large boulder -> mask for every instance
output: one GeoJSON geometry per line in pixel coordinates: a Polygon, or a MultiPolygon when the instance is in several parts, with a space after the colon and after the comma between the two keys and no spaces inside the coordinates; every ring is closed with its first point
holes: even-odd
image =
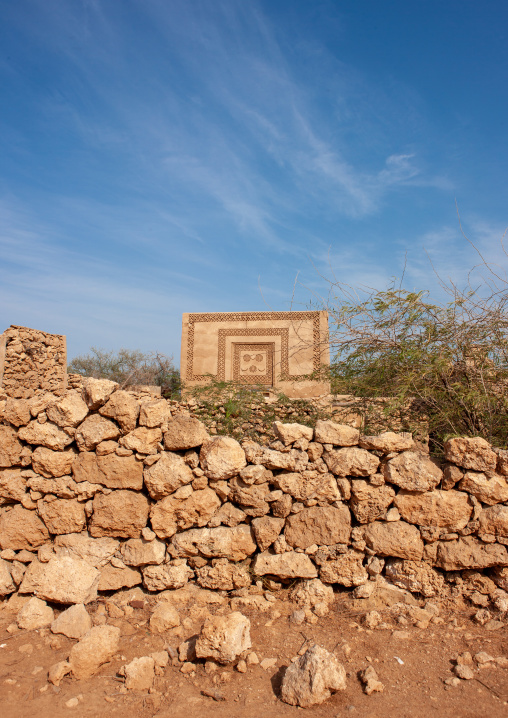
{"type": "Polygon", "coordinates": [[[93,501],[93,514],[90,522],[89,529],[91,536],[96,538],[109,536],[110,537],[138,538],[142,528],[146,527],[149,510],[148,499],[143,495],[133,491],[119,490],[107,495],[97,494],[93,501]]]}
{"type": "Polygon", "coordinates": [[[48,530],[52,534],[62,534],[79,533],[86,527],[86,518],[84,504],[76,499],[57,499],[50,502],[43,500],[37,501],[38,513],[44,522],[48,530]]]}
{"type": "Polygon", "coordinates": [[[304,509],[297,514],[293,514],[286,519],[285,537],[288,544],[295,548],[306,548],[314,544],[321,545],[333,545],[339,543],[348,543],[351,531],[351,519],[348,507],[344,505],[338,508],[333,506],[321,507],[317,506],[304,509]]]}
{"type": "MultiPolygon", "coordinates": [[[[75,437],[77,446],[80,451],[93,451],[100,442],[108,440],[116,440],[120,435],[120,429],[115,423],[97,414],[91,414],[77,427],[75,437]]],[[[58,447],[48,447],[52,449],[58,447]]]]}
{"type": "Polygon", "coordinates": [[[138,453],[147,455],[152,454],[156,454],[160,443],[162,439],[162,432],[160,428],[156,428],[138,427],[121,438],[119,443],[124,447],[138,453]]]}
{"type": "Polygon", "coordinates": [[[387,431],[375,436],[364,436],[360,437],[359,444],[362,448],[372,451],[379,451],[384,454],[412,449],[414,445],[413,439],[410,435],[398,434],[391,431],[387,431]]]}
{"type": "Polygon", "coordinates": [[[312,442],[314,432],[313,429],[304,425],[296,423],[287,424],[276,421],[272,424],[276,437],[287,446],[302,438],[312,442]]]}
{"type": "Polygon", "coordinates": [[[321,579],[324,583],[331,584],[336,583],[348,587],[350,587],[362,585],[368,581],[369,576],[363,564],[365,556],[362,552],[354,550],[350,550],[345,553],[339,555],[334,559],[325,561],[321,564],[319,574],[321,579]]]}
{"type": "Polygon", "coordinates": [[[54,545],[55,553],[61,556],[70,556],[74,558],[83,560],[97,568],[105,566],[118,550],[120,543],[119,541],[109,537],[99,538],[92,538],[85,534],[80,534],[74,533],[67,535],[60,535],[55,537],[54,545]]]}
{"type": "Polygon", "coordinates": [[[436,542],[436,556],[434,565],[447,571],[451,571],[467,569],[482,569],[497,566],[508,566],[508,553],[505,547],[497,543],[485,544],[472,536],[468,536],[457,540],[436,542]]]}
{"type": "Polygon", "coordinates": [[[443,473],[435,461],[426,454],[410,451],[404,451],[395,457],[382,464],[381,470],[386,480],[404,489],[421,492],[430,490],[436,487],[442,479],[443,473]]]}
{"type": "Polygon", "coordinates": [[[99,414],[105,417],[115,420],[120,426],[123,432],[128,432],[132,431],[136,428],[137,420],[140,410],[140,404],[132,395],[125,391],[121,390],[117,390],[112,394],[108,400],[99,410],[99,414]]]}
{"type": "Polygon", "coordinates": [[[100,625],[90,629],[79,642],[72,647],[69,658],[69,662],[73,676],[78,679],[88,679],[97,672],[101,665],[110,660],[118,650],[120,635],[120,629],[114,626],[104,625],[100,625]]]}
{"type": "Polygon", "coordinates": [[[174,495],[166,497],[152,506],[150,513],[151,526],[159,538],[171,538],[178,530],[182,531],[195,526],[201,527],[206,525],[221,504],[219,497],[211,488],[194,491],[186,498],[179,498],[174,495]]]}
{"type": "Polygon", "coordinates": [[[178,557],[191,557],[201,555],[207,558],[226,558],[232,561],[242,561],[256,551],[257,547],[250,526],[242,524],[234,527],[227,527],[192,529],[176,534],[172,539],[171,544],[172,550],[178,557]]]}
{"type": "Polygon", "coordinates": [[[271,480],[276,487],[300,501],[304,501],[310,499],[315,499],[321,501],[327,501],[331,503],[341,499],[341,495],[337,485],[337,481],[332,474],[328,473],[323,474],[316,471],[305,471],[301,472],[282,472],[274,476],[271,480]]]}
{"type": "Polygon", "coordinates": [[[39,445],[32,454],[32,467],[35,472],[46,478],[59,477],[69,475],[76,455],[74,451],[70,450],[62,451],[55,451],[39,445]]]}
{"type": "Polygon", "coordinates": [[[226,480],[238,474],[240,470],[244,468],[247,463],[244,450],[236,440],[230,437],[216,436],[202,446],[200,453],[200,463],[207,477],[212,480],[226,480]]]}
{"type": "Polygon", "coordinates": [[[315,441],[323,444],[329,444],[346,447],[358,444],[360,434],[358,430],[347,425],[338,424],[330,420],[318,420],[315,427],[314,438],[315,441]]]}
{"type": "Polygon", "coordinates": [[[264,516],[253,519],[251,523],[252,528],[257,543],[261,551],[266,550],[275,540],[280,534],[285,523],[285,519],[268,516],[264,516]]]}
{"type": "Polygon", "coordinates": [[[62,451],[73,441],[73,437],[71,436],[58,426],[51,422],[40,423],[37,421],[31,421],[28,425],[20,428],[18,433],[19,439],[25,441],[30,444],[44,446],[50,449],[62,451]]]}
{"type": "Polygon", "coordinates": [[[298,578],[306,578],[308,579],[317,578],[317,568],[306,554],[291,551],[280,554],[271,554],[266,551],[255,556],[252,566],[254,574],[261,576],[266,575],[272,575],[283,580],[298,578]]]}
{"type": "Polygon", "coordinates": [[[449,439],[444,446],[446,460],[463,468],[481,472],[487,471],[488,472],[495,471],[497,462],[497,457],[490,444],[484,439],[480,437],[471,438],[465,437],[449,439]]]}
{"type": "Polygon", "coordinates": [[[417,561],[398,559],[391,559],[387,561],[385,570],[386,576],[392,583],[399,587],[410,591],[413,593],[419,593],[427,598],[439,595],[444,585],[444,580],[443,576],[424,561],[417,561]]]}
{"type": "Polygon", "coordinates": [[[9,468],[15,466],[20,465],[21,461],[23,447],[21,443],[18,439],[16,431],[11,427],[3,425],[0,425],[0,468],[9,468]]]}
{"type": "Polygon", "coordinates": [[[81,397],[80,393],[76,391],[68,391],[54,403],[49,405],[46,410],[47,418],[55,424],[61,427],[76,427],[84,420],[88,413],[88,407],[81,397]]]}
{"type": "Polygon", "coordinates": [[[508,502],[508,483],[505,477],[498,474],[493,474],[489,479],[484,473],[472,471],[467,471],[459,483],[458,488],[471,494],[483,504],[492,505],[504,502],[508,502]]]}
{"type": "Polygon", "coordinates": [[[83,381],[82,395],[90,411],[95,411],[101,407],[118,388],[118,383],[107,379],[85,378],[83,381]]]}
{"type": "Polygon", "coordinates": [[[380,462],[379,458],[365,450],[357,447],[346,447],[338,450],[328,451],[323,454],[323,458],[329,470],[334,474],[341,477],[350,476],[369,476],[376,473],[380,462]]]}
{"type": "Polygon", "coordinates": [[[91,565],[85,561],[67,556],[55,556],[46,563],[41,563],[36,560],[31,563],[25,572],[22,583],[19,589],[21,593],[33,593],[38,597],[46,600],[64,604],[79,603],[86,604],[96,599],[99,580],[99,571],[91,565]]]}
{"type": "Polygon", "coordinates": [[[16,427],[24,426],[29,422],[31,417],[29,400],[23,399],[17,399],[8,397],[2,409],[0,405],[0,418],[2,418],[10,424],[16,427]]]}
{"type": "Polygon", "coordinates": [[[374,486],[363,480],[353,480],[351,484],[351,489],[352,497],[350,503],[351,509],[359,523],[369,523],[385,516],[387,508],[391,505],[395,496],[395,492],[393,488],[386,485],[374,486]]]}
{"type": "Polygon", "coordinates": [[[473,510],[467,493],[453,490],[444,491],[436,490],[420,493],[413,492],[401,489],[395,498],[394,503],[402,518],[409,523],[424,526],[433,526],[447,528],[454,531],[464,528],[469,521],[473,510]]]}
{"type": "Polygon", "coordinates": [[[86,481],[115,489],[126,489],[141,490],[143,486],[143,463],[134,456],[119,456],[115,453],[99,456],[92,452],[84,451],[77,454],[72,465],[72,470],[75,481],[79,483],[86,481]]]}
{"type": "Polygon", "coordinates": [[[195,645],[196,656],[199,658],[212,659],[220,663],[229,663],[252,646],[250,636],[250,620],[237,611],[225,616],[211,616],[206,619],[195,645]]]}
{"type": "Polygon", "coordinates": [[[31,550],[40,546],[49,540],[49,533],[44,523],[37,515],[35,511],[26,510],[18,504],[9,511],[3,513],[0,517],[0,548],[5,549],[23,550],[21,549],[31,550]]]}
{"type": "Polygon", "coordinates": [[[151,466],[144,469],[144,481],[151,498],[155,500],[159,500],[173,493],[180,487],[190,483],[195,479],[194,475],[182,456],[172,452],[166,451],[161,454],[159,460],[151,466]]]}
{"type": "Polygon", "coordinates": [[[157,565],[162,563],[165,557],[166,549],[165,543],[157,540],[147,541],[141,538],[131,539],[122,544],[121,549],[122,558],[125,564],[129,566],[134,566],[157,565]]]}
{"type": "Polygon", "coordinates": [[[508,506],[499,504],[489,507],[481,512],[479,518],[479,527],[478,532],[481,536],[485,534],[508,538],[508,506]]]}
{"type": "Polygon", "coordinates": [[[283,677],[281,687],[281,699],[286,703],[304,708],[321,703],[330,698],[333,692],[346,689],[346,671],[336,657],[320,646],[313,644],[305,653],[290,664],[283,677]]]}
{"type": "Polygon", "coordinates": [[[197,419],[185,414],[181,414],[176,416],[168,422],[167,428],[164,434],[164,446],[166,450],[175,451],[187,450],[201,446],[210,438],[208,433],[204,424],[197,419]]]}
{"type": "Polygon", "coordinates": [[[420,531],[414,526],[403,521],[389,522],[382,522],[376,521],[366,526],[364,530],[364,538],[368,547],[381,556],[392,556],[406,559],[421,560],[423,553],[423,542],[421,538],[420,531]]]}
{"type": "Polygon", "coordinates": [[[166,399],[160,398],[162,399],[155,399],[141,404],[138,422],[140,426],[145,426],[149,428],[166,427],[171,418],[171,411],[169,403],[166,399]]]}

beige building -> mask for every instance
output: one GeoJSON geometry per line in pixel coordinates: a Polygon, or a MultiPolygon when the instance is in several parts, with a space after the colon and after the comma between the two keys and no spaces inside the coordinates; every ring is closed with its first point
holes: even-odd
{"type": "Polygon", "coordinates": [[[326,311],[292,311],[281,312],[184,313],[182,322],[181,375],[184,386],[204,385],[213,378],[219,381],[235,381],[268,391],[274,389],[294,398],[316,397],[330,392],[329,381],[307,378],[329,366],[328,316],[326,311]]]}

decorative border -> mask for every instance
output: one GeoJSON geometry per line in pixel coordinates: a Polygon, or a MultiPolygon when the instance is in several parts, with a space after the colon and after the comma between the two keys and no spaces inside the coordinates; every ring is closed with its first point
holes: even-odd
{"type": "MultiPolygon", "coordinates": [[[[246,322],[260,320],[267,321],[296,321],[308,319],[312,319],[313,325],[313,371],[319,371],[321,365],[320,358],[320,311],[295,311],[293,312],[247,312],[225,313],[197,313],[189,314],[188,323],[186,381],[205,381],[209,380],[209,375],[194,374],[193,369],[195,324],[200,322],[213,323],[237,321],[242,321],[246,322]]],[[[288,340],[284,350],[284,341],[282,342],[281,373],[282,380],[302,378],[302,375],[289,375],[289,329],[275,329],[271,328],[261,329],[243,329],[219,330],[219,343],[218,370],[216,378],[219,382],[225,380],[225,334],[223,339],[224,345],[223,358],[221,354],[221,332],[227,332],[229,336],[266,336],[281,335],[280,332],[287,332],[288,340]]]]}
{"type": "Polygon", "coordinates": [[[274,372],[274,343],[261,343],[257,344],[239,343],[233,344],[233,380],[246,384],[256,384],[273,386],[274,372]],[[254,376],[250,375],[240,376],[240,350],[258,351],[262,350],[266,352],[266,373],[254,376]]]}

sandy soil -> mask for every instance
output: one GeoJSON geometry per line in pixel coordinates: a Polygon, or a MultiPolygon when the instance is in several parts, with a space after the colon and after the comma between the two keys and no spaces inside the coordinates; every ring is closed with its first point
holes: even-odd
{"type": "Polygon", "coordinates": [[[291,716],[302,710],[285,704],[279,698],[279,686],[284,670],[306,642],[315,642],[335,653],[344,664],[348,677],[346,690],[336,694],[323,704],[305,710],[310,717],[407,718],[500,718],[508,715],[508,669],[495,665],[475,671],[475,678],[454,687],[447,686],[443,680],[451,677],[455,658],[460,653],[485,651],[494,657],[508,656],[508,625],[491,632],[470,620],[475,610],[462,604],[443,606],[437,623],[432,622],[424,629],[398,623],[388,608],[382,611],[386,627],[368,631],[362,624],[363,610],[354,610],[346,594],[339,595],[329,615],[312,624],[293,625],[288,616],[297,608],[286,599],[283,590],[269,612],[242,611],[250,618],[253,649],[260,659],[276,658],[276,665],[266,671],[259,665],[251,666],[244,675],[227,665],[209,673],[203,663],[197,663],[195,672],[186,676],[180,671],[181,665],[167,667],[163,676],[157,677],[151,693],[127,691],[116,671],[133,658],[179,644],[199,631],[206,609],[200,606],[187,606],[180,611],[183,625],[161,636],[149,633],[148,622],[153,597],[147,597],[144,608],[135,608],[130,615],[119,619],[108,618],[102,601],[88,606],[96,622],[107,620],[122,629],[119,653],[89,681],[79,681],[66,677],[58,687],[47,683],[47,670],[53,663],[67,659],[73,640],[54,635],[48,630],[7,632],[19,608],[14,601],[6,604],[0,612],[0,711],[2,718],[56,718],[75,715],[81,717],[191,718],[211,715],[222,718],[291,716]],[[357,674],[371,663],[385,687],[383,692],[365,696],[357,674]],[[75,708],[67,707],[66,702],[77,697],[79,702],[75,708]],[[202,694],[204,690],[215,694],[219,701],[202,694]],[[274,611],[282,614],[273,620],[274,611]]]}

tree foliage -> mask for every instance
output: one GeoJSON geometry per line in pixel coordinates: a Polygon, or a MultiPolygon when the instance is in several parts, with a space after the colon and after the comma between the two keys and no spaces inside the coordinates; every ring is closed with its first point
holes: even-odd
{"type": "Polygon", "coordinates": [[[176,396],[180,390],[180,372],[175,368],[172,357],[167,356],[158,352],[144,352],[137,350],[121,349],[117,352],[107,351],[92,346],[89,354],[79,356],[74,358],[68,366],[68,372],[79,374],[86,377],[105,378],[118,382],[122,388],[137,385],[151,385],[160,386],[163,395],[167,397],[176,396]]]}

